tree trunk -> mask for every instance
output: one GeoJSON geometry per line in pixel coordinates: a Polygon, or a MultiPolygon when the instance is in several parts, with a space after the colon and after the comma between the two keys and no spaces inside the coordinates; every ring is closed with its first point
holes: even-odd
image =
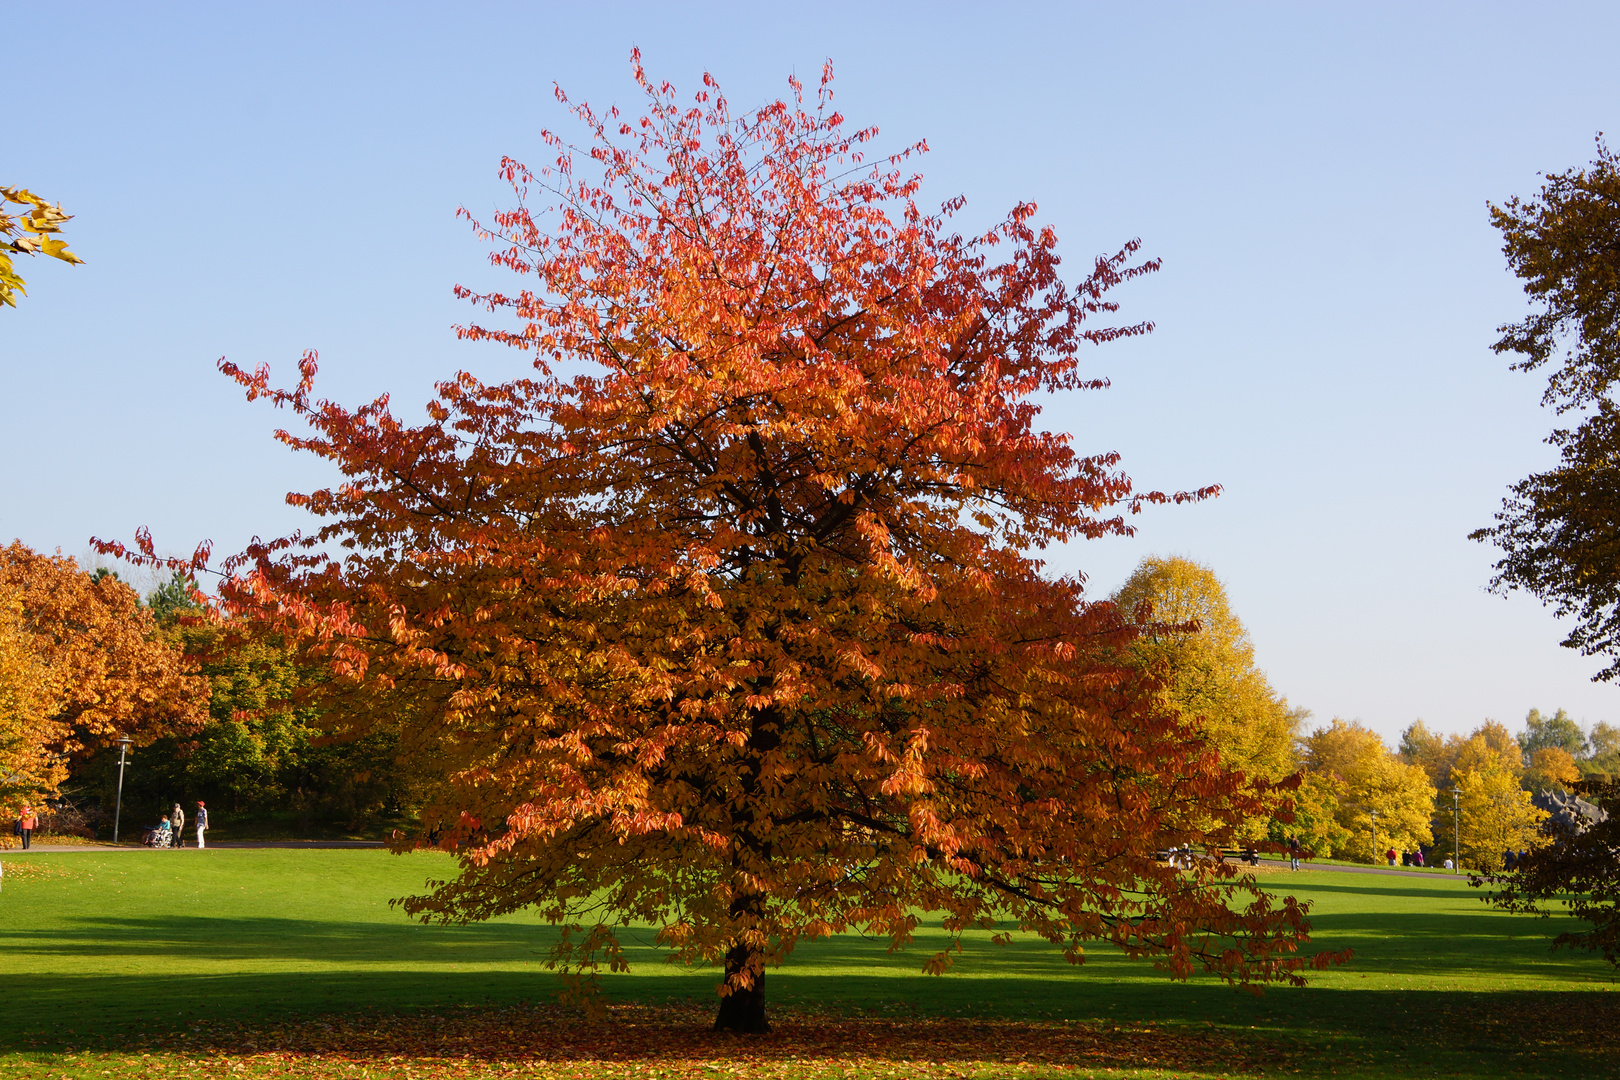
{"type": "Polygon", "coordinates": [[[721,998],[714,1027],[716,1031],[726,1030],[749,1034],[762,1034],[770,1030],[765,1011],[763,964],[757,954],[752,955],[746,945],[738,944],[728,952],[726,960],[726,983],[732,988],[730,993],[721,998]],[[737,978],[750,965],[751,958],[753,962],[752,985],[745,988],[738,985],[737,978]]]}

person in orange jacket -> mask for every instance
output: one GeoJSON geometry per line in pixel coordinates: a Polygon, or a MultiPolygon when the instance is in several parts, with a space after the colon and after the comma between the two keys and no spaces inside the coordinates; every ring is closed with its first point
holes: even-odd
{"type": "Polygon", "coordinates": [[[31,807],[24,806],[17,823],[17,832],[22,841],[22,849],[27,850],[30,846],[32,833],[38,826],[37,817],[31,807]]]}

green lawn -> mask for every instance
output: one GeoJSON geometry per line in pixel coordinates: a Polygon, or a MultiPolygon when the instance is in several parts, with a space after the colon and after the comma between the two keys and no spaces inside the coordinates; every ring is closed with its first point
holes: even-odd
{"type": "MultiPolygon", "coordinates": [[[[412,924],[387,903],[452,868],[441,855],[391,856],[378,851],[215,850],[210,852],[8,853],[0,916],[0,1076],[135,1076],[151,1063],[117,1051],[141,1038],[202,1023],[192,1036],[235,1022],[273,1024],[302,1016],[480,1006],[459,1016],[495,1015],[491,1007],[549,1000],[554,984],[541,965],[553,932],[531,918],[516,917],[464,928],[412,924]]],[[[1297,1050],[1288,1069],[1325,1077],[1406,1075],[1585,1076],[1620,1070],[1612,1038],[1595,1050],[1579,1031],[1620,1022],[1620,987],[1610,966],[1593,957],[1548,951],[1559,924],[1495,913],[1461,879],[1311,872],[1266,875],[1265,884],[1313,900],[1318,947],[1356,950],[1350,966],[1315,975],[1308,989],[1273,989],[1258,999],[1205,979],[1182,984],[1100,947],[1077,969],[1037,941],[999,947],[975,939],[950,976],[922,977],[917,968],[944,938],[925,932],[909,952],[889,955],[882,944],[850,935],[803,948],[767,984],[771,999],[786,1018],[827,1010],[859,1016],[1053,1024],[1080,1021],[1166,1033],[1122,1036],[1119,1045],[1209,1032],[1297,1050]]],[[[631,929],[633,971],[604,978],[605,993],[616,1003],[711,1002],[715,974],[662,964],[646,930],[631,929]]],[[[1160,1076],[1116,1060],[1098,1060],[1096,1075],[1160,1076]]],[[[174,1043],[156,1053],[173,1064],[187,1053],[174,1043]]]]}

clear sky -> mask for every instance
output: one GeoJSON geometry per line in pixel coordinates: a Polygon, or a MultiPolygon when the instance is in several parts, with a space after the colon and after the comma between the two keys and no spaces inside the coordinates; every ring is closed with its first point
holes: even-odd
{"type": "Polygon", "coordinates": [[[455,342],[449,327],[469,317],[450,289],[499,282],[455,208],[486,214],[510,200],[495,172],[502,153],[538,163],[541,127],[567,127],[551,86],[596,104],[637,105],[626,58],[638,44],[653,75],[694,91],[711,70],[737,107],[774,100],[793,71],[810,79],[832,58],[839,106],[854,124],[877,123],[886,147],[928,139],[926,197],[967,196],[964,226],[980,227],[1026,199],[1056,228],[1077,278],[1094,255],[1138,235],[1165,270],[1121,292],[1126,317],[1154,319],[1157,333],[1091,354],[1113,389],[1051,404],[1046,417],[1087,452],[1116,448],[1140,488],[1226,487],[1214,504],[1144,513],[1136,538],[1078,544],[1051,559],[1107,595],[1145,553],[1180,553],[1211,564],[1224,579],[1275,687],[1318,717],[1360,718],[1391,739],[1417,716],[1439,731],[1467,731],[1489,716],[1518,728],[1528,707],[1567,707],[1578,719],[1620,721],[1620,689],[1587,682],[1598,665],[1558,646],[1562,628],[1532,600],[1485,593],[1493,552],[1464,538],[1492,518],[1506,484],[1550,461],[1539,379],[1510,373],[1490,350],[1495,328],[1525,310],[1486,218],[1486,201],[1535,191],[1539,174],[1588,162],[1597,131],[1620,132],[1620,5],[883,4],[297,4],[50,5],[37,43],[7,51],[11,118],[0,182],[30,186],[75,214],[67,236],[87,264],[26,263],[31,295],[0,315],[0,538],[81,555],[90,536],[127,538],[143,524],[176,553],[207,537],[220,553],[303,524],[281,497],[324,476],[270,439],[282,416],[248,403],[213,367],[221,356],[291,375],[301,349],[321,351],[323,393],[350,405],[384,391],[414,417],[434,381],[463,368],[488,377],[516,370],[516,353],[455,342]]]}

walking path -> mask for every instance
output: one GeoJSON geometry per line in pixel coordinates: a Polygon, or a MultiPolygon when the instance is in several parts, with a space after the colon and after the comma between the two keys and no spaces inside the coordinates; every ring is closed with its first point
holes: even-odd
{"type": "MultiPolygon", "coordinates": [[[[287,841],[216,841],[209,839],[207,849],[348,849],[381,848],[385,845],[380,841],[337,840],[287,841]]],[[[104,844],[52,844],[35,842],[31,846],[28,853],[101,852],[169,850],[197,850],[193,845],[174,849],[152,849],[136,843],[104,844]]],[[[0,854],[10,855],[24,853],[20,847],[0,848],[0,854]]]]}
{"type": "MultiPolygon", "coordinates": [[[[1303,866],[1303,870],[1326,871],[1339,871],[1352,873],[1429,878],[1443,878],[1450,877],[1465,878],[1468,873],[1456,874],[1446,872],[1424,871],[1372,866],[1328,864],[1314,865],[1307,860],[1303,866]]],[[[1262,859],[1261,864],[1285,870],[1289,865],[1287,860],[1272,860],[1262,859]]]]}

